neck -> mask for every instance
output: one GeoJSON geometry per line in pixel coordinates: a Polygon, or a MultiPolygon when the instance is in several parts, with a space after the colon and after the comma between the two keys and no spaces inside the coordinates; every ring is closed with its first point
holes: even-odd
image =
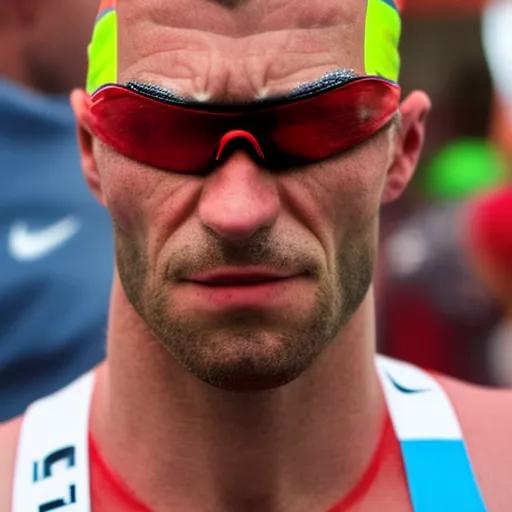
{"type": "Polygon", "coordinates": [[[99,373],[93,409],[91,428],[105,459],[140,499],[155,510],[200,511],[208,503],[213,511],[291,510],[302,511],[326,510],[351,490],[362,476],[377,446],[382,427],[383,401],[374,366],[374,337],[373,299],[370,293],[338,339],[334,340],[308,371],[292,383],[271,391],[252,394],[229,393],[206,385],[188,373],[161,347],[128,302],[116,277],[110,313],[108,364],[99,373]]]}

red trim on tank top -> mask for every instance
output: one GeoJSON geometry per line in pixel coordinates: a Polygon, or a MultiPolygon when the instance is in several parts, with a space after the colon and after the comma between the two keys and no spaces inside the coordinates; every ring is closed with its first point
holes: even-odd
{"type": "MultiPolygon", "coordinates": [[[[110,469],[103,458],[95,441],[91,433],[89,433],[89,446],[90,468],[91,474],[98,475],[102,481],[102,489],[91,488],[91,495],[92,503],[94,504],[94,496],[99,492],[106,492],[110,494],[109,498],[113,501],[122,503],[123,508],[123,512],[153,512],[149,508],[140,501],[131,490],[114,471],[110,469]]],[[[91,487],[95,479],[91,478],[91,487]]]]}
{"type": "Polygon", "coordinates": [[[371,460],[369,465],[361,478],[354,488],[338,503],[328,510],[328,512],[346,512],[368,493],[377,476],[383,460],[388,451],[388,439],[393,433],[391,419],[389,413],[386,409],[381,435],[377,448],[371,460]]]}
{"type": "MultiPolygon", "coordinates": [[[[104,460],[92,435],[89,433],[89,447],[91,466],[91,470],[100,475],[106,480],[105,487],[112,493],[116,495],[111,497],[123,503],[124,508],[124,512],[153,512],[147,506],[142,503],[122,480],[119,476],[114,473],[108,466],[104,460]]],[[[328,512],[346,512],[362,498],[367,494],[373,483],[377,475],[386,452],[387,443],[392,427],[391,420],[388,412],[386,412],[381,435],[377,448],[373,455],[369,465],[356,485],[348,494],[344,499],[328,510],[328,512]]]]}

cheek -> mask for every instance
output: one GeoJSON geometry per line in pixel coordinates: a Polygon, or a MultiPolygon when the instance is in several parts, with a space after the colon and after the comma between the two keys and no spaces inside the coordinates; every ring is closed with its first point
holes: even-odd
{"type": "Polygon", "coordinates": [[[329,184],[328,202],[329,210],[324,207],[323,212],[328,219],[334,232],[340,233],[362,229],[372,219],[377,215],[380,207],[380,200],[384,184],[384,173],[379,169],[353,165],[346,165],[332,173],[333,177],[329,184]]]}
{"type": "Polygon", "coordinates": [[[333,211],[336,217],[333,221],[339,224],[346,229],[360,229],[367,225],[378,213],[380,208],[382,195],[385,184],[388,165],[388,157],[389,153],[385,134],[381,134],[365,145],[357,149],[338,162],[333,162],[329,174],[330,186],[337,196],[333,201],[333,211]]]}
{"type": "Polygon", "coordinates": [[[149,206],[150,200],[157,186],[157,177],[143,169],[136,163],[128,160],[114,153],[107,152],[100,160],[99,166],[101,177],[102,189],[107,207],[116,226],[125,233],[138,238],[145,233],[149,222],[149,206]]]}
{"type": "Polygon", "coordinates": [[[170,173],[146,166],[106,149],[98,164],[100,169],[102,188],[106,204],[112,218],[118,229],[124,232],[129,238],[146,247],[149,256],[152,260],[171,235],[185,220],[189,216],[198,193],[194,192],[198,189],[198,178],[170,173]]]}
{"type": "Polygon", "coordinates": [[[332,257],[337,247],[352,234],[358,234],[375,223],[380,208],[381,198],[385,183],[387,158],[379,144],[374,147],[364,147],[340,158],[323,163],[294,176],[288,177],[288,201],[314,235],[318,238],[327,254],[332,257]]]}

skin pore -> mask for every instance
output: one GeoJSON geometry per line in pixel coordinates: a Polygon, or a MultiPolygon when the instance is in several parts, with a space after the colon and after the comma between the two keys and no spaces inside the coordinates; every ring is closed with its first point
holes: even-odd
{"type": "MultiPolygon", "coordinates": [[[[79,122],[83,170],[94,195],[110,210],[115,230],[117,270],[113,286],[108,335],[108,365],[99,370],[90,427],[107,462],[153,511],[325,511],[352,489],[366,469],[381,434],[385,407],[374,367],[375,340],[373,295],[370,285],[375,256],[380,205],[397,197],[410,179],[421,147],[428,98],[416,92],[402,104],[400,128],[383,130],[366,143],[342,155],[308,167],[273,174],[260,167],[241,150],[206,176],[168,173],[131,161],[92,139],[87,123],[86,94],[77,91],[71,99],[79,122]],[[287,274],[281,285],[268,298],[268,303],[247,307],[227,306],[229,298],[193,285],[193,276],[222,267],[263,267],[287,274]]],[[[246,101],[287,92],[301,82],[315,80],[330,70],[349,67],[362,74],[366,1],[250,1],[225,5],[210,1],[123,0],[119,8],[119,81],[139,80],[161,85],[186,96],[213,101],[246,101]]]]}

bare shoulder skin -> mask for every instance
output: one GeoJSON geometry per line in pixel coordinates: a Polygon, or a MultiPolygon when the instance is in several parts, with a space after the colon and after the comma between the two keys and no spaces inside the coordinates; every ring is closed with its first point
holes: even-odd
{"type": "Polygon", "coordinates": [[[0,512],[10,512],[11,506],[12,485],[13,479],[15,460],[20,429],[22,421],[21,417],[0,426],[0,512]]]}
{"type": "Polygon", "coordinates": [[[512,390],[500,390],[471,385],[460,381],[443,376],[438,378],[449,397],[454,407],[461,426],[478,482],[486,504],[490,512],[501,512],[509,510],[510,505],[511,489],[510,485],[512,473],[512,390]]]}

